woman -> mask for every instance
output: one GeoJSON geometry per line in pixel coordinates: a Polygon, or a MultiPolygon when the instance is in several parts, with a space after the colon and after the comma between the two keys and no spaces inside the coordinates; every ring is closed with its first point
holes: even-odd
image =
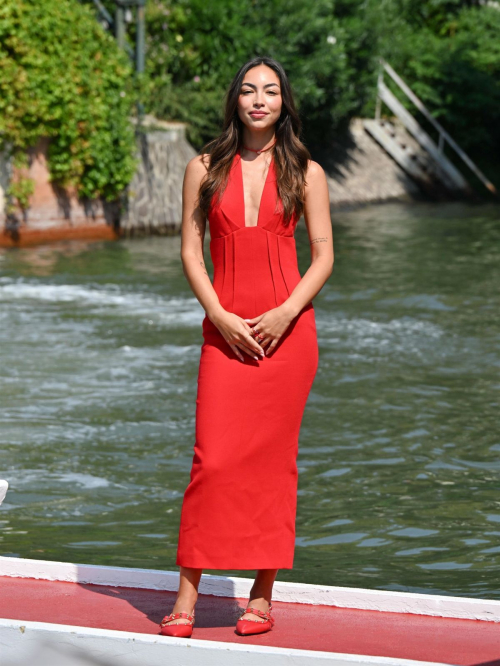
{"type": "Polygon", "coordinates": [[[262,56],[247,62],[235,76],[227,96],[223,133],[187,165],[183,186],[182,261],[186,278],[205,311],[196,405],[196,433],[190,481],[183,499],[176,564],[180,566],[179,592],[171,614],[162,619],[161,634],[188,637],[192,632],[199,583],[203,569],[256,569],[257,573],[246,610],[237,622],[236,631],[242,635],[267,631],[275,624],[270,612],[273,583],[279,568],[293,568],[297,487],[298,436],[303,412],[318,365],[318,348],[313,300],[332,272],[334,257],[328,188],[325,174],[299,139],[301,126],[286,74],[278,61],[262,56]],[[311,264],[302,279],[298,270],[294,231],[303,212],[311,246],[311,264]],[[213,285],[204,265],[203,244],[207,217],[210,229],[210,250],[214,268],[213,285]]]}

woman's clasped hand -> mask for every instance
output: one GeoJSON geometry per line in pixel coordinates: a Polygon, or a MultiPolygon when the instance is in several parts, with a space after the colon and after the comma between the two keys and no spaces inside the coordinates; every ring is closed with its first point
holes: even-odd
{"type": "Polygon", "coordinates": [[[211,319],[233,351],[240,360],[245,361],[241,350],[257,360],[261,357],[268,356],[275,348],[293,319],[292,314],[282,305],[267,311],[251,319],[245,319],[233,313],[224,310],[211,319]]]}

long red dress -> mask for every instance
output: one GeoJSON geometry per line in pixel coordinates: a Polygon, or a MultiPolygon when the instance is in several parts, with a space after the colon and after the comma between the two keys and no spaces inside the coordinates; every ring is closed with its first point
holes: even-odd
{"type": "MultiPolygon", "coordinates": [[[[313,303],[309,302],[294,319],[270,355],[256,360],[242,351],[244,362],[238,359],[215,325],[205,316],[202,325],[203,339],[199,366],[194,453],[189,483],[185,492],[182,506],[176,564],[185,567],[215,569],[293,569],[298,472],[296,463],[299,433],[304,409],[318,367],[318,344],[313,303]]],[[[274,157],[270,163],[261,199],[257,226],[245,226],[245,216],[241,157],[238,151],[234,158],[221,202],[217,204],[215,194],[208,218],[210,231],[210,250],[214,268],[213,286],[223,307],[243,318],[252,318],[278,306],[286,300],[301,278],[298,268],[294,234],[298,220],[295,215],[289,225],[284,225],[282,202],[278,201],[274,157]]]]}

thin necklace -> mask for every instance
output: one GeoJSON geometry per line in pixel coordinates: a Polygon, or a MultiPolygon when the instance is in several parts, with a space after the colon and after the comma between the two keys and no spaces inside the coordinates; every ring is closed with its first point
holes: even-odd
{"type": "Polygon", "coordinates": [[[258,154],[265,152],[269,150],[275,145],[276,141],[276,139],[273,144],[272,144],[267,148],[259,150],[249,148],[243,145],[242,147],[246,150],[248,150],[252,152],[256,152],[258,154]]]}

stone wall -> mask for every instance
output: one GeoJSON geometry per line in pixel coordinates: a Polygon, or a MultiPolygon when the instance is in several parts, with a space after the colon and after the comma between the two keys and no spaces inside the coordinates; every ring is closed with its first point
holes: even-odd
{"type": "Polygon", "coordinates": [[[348,134],[339,138],[338,142],[327,148],[328,152],[325,156],[317,159],[326,171],[329,188],[331,207],[338,208],[356,206],[363,204],[395,200],[411,200],[421,195],[420,188],[406,173],[366,131],[363,126],[363,119],[356,118],[351,121],[348,134]]]}
{"type": "Polygon", "coordinates": [[[122,234],[128,236],[138,234],[162,234],[177,233],[180,229],[182,217],[182,188],[185,169],[187,164],[197,153],[185,139],[185,128],[184,124],[165,123],[146,119],[147,132],[143,133],[138,140],[138,150],[139,164],[135,175],[128,188],[127,209],[121,216],[120,227],[122,234]]]}
{"type": "Polygon", "coordinates": [[[64,189],[51,182],[47,163],[48,139],[41,139],[37,145],[28,152],[29,168],[24,175],[32,179],[35,184],[34,192],[30,199],[30,207],[25,211],[19,210],[7,215],[5,193],[11,174],[9,161],[4,154],[0,161],[0,173],[5,172],[6,178],[0,177],[2,192],[0,211],[0,246],[18,246],[34,244],[55,240],[77,238],[116,238],[116,230],[118,207],[114,204],[107,204],[97,200],[79,200],[73,187],[64,189]]]}

